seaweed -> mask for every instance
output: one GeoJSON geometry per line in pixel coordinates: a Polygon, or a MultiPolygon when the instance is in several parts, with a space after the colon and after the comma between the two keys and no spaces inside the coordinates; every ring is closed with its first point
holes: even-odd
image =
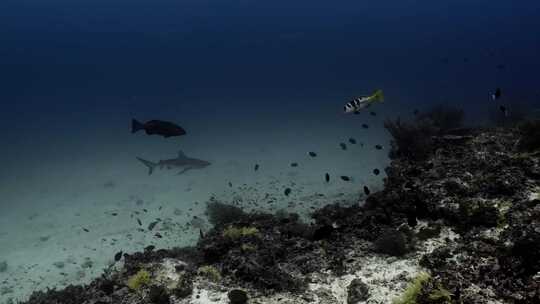
{"type": "Polygon", "coordinates": [[[392,136],[391,149],[388,156],[392,159],[403,158],[419,161],[428,157],[432,152],[433,143],[431,137],[434,133],[433,127],[428,123],[405,123],[398,118],[394,121],[388,119],[384,124],[384,126],[392,136]]]}
{"type": "Polygon", "coordinates": [[[419,273],[408,286],[403,294],[400,298],[396,299],[391,303],[396,304],[417,304],[417,298],[422,291],[423,285],[427,283],[431,278],[430,274],[423,272],[419,273]]]}
{"type": "Polygon", "coordinates": [[[131,290],[138,291],[144,286],[147,286],[150,282],[150,273],[144,269],[140,269],[135,275],[131,276],[128,280],[127,285],[131,290]]]}
{"type": "Polygon", "coordinates": [[[437,105],[428,111],[419,115],[417,118],[417,121],[429,124],[434,132],[439,135],[445,134],[449,131],[460,128],[462,126],[464,119],[464,111],[460,109],[451,106],[443,105],[437,105]]]}

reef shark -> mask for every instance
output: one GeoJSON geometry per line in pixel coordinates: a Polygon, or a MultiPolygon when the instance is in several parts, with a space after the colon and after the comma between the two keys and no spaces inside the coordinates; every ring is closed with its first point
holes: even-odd
{"type": "Polygon", "coordinates": [[[138,157],[136,158],[149,168],[149,175],[151,175],[156,167],[159,167],[159,169],[168,168],[166,169],[178,168],[182,168],[178,175],[182,174],[189,170],[194,169],[201,169],[206,167],[210,165],[211,163],[207,161],[199,159],[187,157],[182,151],[179,151],[177,158],[162,160],[160,160],[156,163],[138,157]]]}

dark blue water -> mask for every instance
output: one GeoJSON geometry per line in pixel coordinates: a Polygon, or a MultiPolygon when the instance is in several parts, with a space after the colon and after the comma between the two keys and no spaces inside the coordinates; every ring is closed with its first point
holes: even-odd
{"type": "MultiPolygon", "coordinates": [[[[0,122],[3,169],[0,173],[3,193],[18,189],[0,202],[1,211],[11,211],[21,193],[28,195],[23,204],[32,205],[34,196],[64,194],[63,190],[45,185],[51,174],[63,177],[74,185],[80,175],[98,184],[106,181],[106,176],[125,176],[145,179],[146,169],[133,157],[142,156],[155,159],[173,157],[181,147],[189,155],[212,159],[216,168],[232,160],[251,168],[256,160],[265,168],[265,157],[282,157],[285,168],[292,161],[307,161],[305,152],[320,149],[324,165],[309,169],[319,174],[335,165],[342,170],[353,167],[352,161],[367,162],[365,176],[357,176],[355,181],[370,182],[371,170],[384,165],[386,150],[374,157],[372,150],[349,156],[323,154],[326,148],[355,136],[369,146],[388,143],[381,120],[401,116],[410,117],[414,109],[423,109],[441,103],[464,108],[469,124],[488,122],[488,113],[499,107],[490,100],[490,93],[499,86],[504,94],[500,102],[511,109],[517,103],[530,110],[540,107],[540,1],[461,0],[449,1],[305,1],[107,0],[50,1],[44,0],[1,0],[0,8],[0,122]],[[178,122],[188,130],[188,136],[177,141],[129,134],[129,125],[132,117],[143,120],[162,119],[178,122]],[[379,88],[385,91],[386,103],[377,106],[378,117],[342,115],[342,107],[351,97],[370,93],[379,88]],[[369,136],[358,135],[364,122],[370,122],[369,136]]],[[[311,178],[307,173],[295,178],[298,183],[311,178]]],[[[192,183],[204,182],[195,174],[192,183]]],[[[208,195],[215,189],[207,184],[208,195]]]]}

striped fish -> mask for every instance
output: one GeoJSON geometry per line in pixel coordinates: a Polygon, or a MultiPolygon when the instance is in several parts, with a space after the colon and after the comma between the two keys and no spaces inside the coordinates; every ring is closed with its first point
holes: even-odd
{"type": "Polygon", "coordinates": [[[349,102],[344,106],[344,113],[353,113],[358,114],[360,110],[364,109],[370,106],[375,103],[384,101],[384,97],[383,92],[382,90],[377,90],[376,92],[369,96],[360,97],[356,98],[349,102]]]}

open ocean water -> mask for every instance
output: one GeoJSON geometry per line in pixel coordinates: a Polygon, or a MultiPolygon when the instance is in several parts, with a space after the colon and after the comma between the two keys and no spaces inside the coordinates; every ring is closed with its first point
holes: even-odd
{"type": "Polygon", "coordinates": [[[384,168],[389,164],[390,136],[382,124],[388,119],[413,117],[416,112],[440,104],[464,109],[468,125],[489,124],[494,112],[505,106],[511,115],[519,110],[533,116],[540,107],[540,1],[512,1],[327,1],[159,0],[155,1],[95,0],[65,1],[55,0],[1,0],[0,5],[0,262],[0,303],[27,298],[32,291],[89,282],[111,263],[116,252],[136,252],[151,244],[161,249],[195,244],[201,231],[211,229],[204,215],[206,203],[212,199],[234,203],[250,210],[299,212],[308,221],[311,210],[329,201],[357,204],[364,198],[364,185],[373,191],[383,188],[384,168]],[[132,119],[141,121],[164,120],[182,127],[187,134],[168,138],[131,131],[132,119]],[[180,150],[188,157],[208,161],[210,165],[181,172],[185,167],[166,164],[149,175],[148,169],[137,157],[153,162],[177,158],[180,150]],[[384,100],[355,115],[342,113],[346,103],[359,96],[367,96],[379,89],[384,90],[384,100]],[[503,96],[495,101],[490,97],[500,87],[503,96]],[[159,222],[156,230],[146,228],[155,221],[159,222]]]}

